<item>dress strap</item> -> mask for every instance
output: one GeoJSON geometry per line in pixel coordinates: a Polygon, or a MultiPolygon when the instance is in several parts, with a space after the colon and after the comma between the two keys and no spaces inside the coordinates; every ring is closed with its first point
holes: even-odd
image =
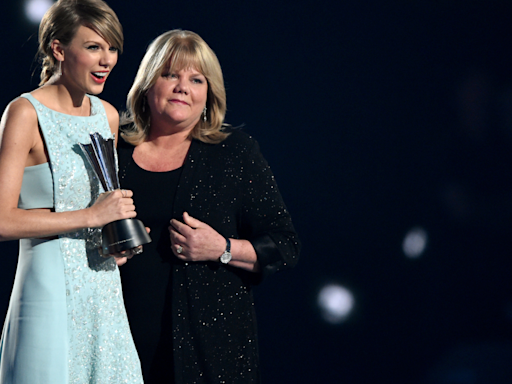
{"type": "Polygon", "coordinates": [[[31,102],[36,109],[38,105],[39,106],[42,105],[40,102],[29,93],[24,93],[19,96],[25,98],[31,102]]]}
{"type": "MultiPolygon", "coordinates": [[[[97,97],[93,95],[89,95],[85,95],[88,97],[91,103],[91,112],[90,116],[82,116],[86,118],[91,116],[100,115],[107,118],[106,111],[101,100],[97,97]]],[[[30,101],[36,110],[43,108],[50,109],[36,99],[32,94],[28,93],[24,93],[19,96],[25,98],[30,101]]],[[[60,112],[54,111],[58,113],[60,112]]]]}
{"type": "Polygon", "coordinates": [[[86,95],[88,96],[91,103],[91,116],[93,116],[99,114],[104,115],[106,118],[106,112],[102,102],[101,101],[98,97],[91,95],[86,95]]]}

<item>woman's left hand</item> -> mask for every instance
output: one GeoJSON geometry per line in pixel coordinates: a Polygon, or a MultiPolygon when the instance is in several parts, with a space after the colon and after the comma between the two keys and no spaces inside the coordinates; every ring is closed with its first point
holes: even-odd
{"type": "MultiPolygon", "coordinates": [[[[116,253],[107,255],[103,255],[103,257],[114,257],[117,265],[119,267],[123,265],[130,259],[135,255],[139,255],[139,254],[143,253],[143,246],[141,245],[134,248],[124,251],[120,253],[116,253]]],[[[149,235],[150,232],[150,228],[149,227],[145,227],[146,231],[149,235]]],[[[100,253],[102,253],[101,247],[100,249],[100,253]]]]}
{"type": "Polygon", "coordinates": [[[123,265],[130,259],[135,255],[141,254],[143,251],[143,247],[141,244],[140,246],[133,248],[123,252],[109,255],[114,257],[117,265],[118,265],[118,267],[123,265]]]}
{"type": "Polygon", "coordinates": [[[174,254],[180,259],[186,261],[203,261],[218,260],[226,248],[226,241],[224,237],[207,224],[190,216],[186,211],[183,215],[183,223],[173,218],[169,227],[171,244],[171,248],[174,254]]]}

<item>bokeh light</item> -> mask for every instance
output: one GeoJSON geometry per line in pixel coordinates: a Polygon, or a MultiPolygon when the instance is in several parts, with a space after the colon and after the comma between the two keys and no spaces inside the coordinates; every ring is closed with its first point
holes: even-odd
{"type": "Polygon", "coordinates": [[[408,231],[404,238],[402,245],[402,249],[405,255],[410,258],[417,258],[421,256],[424,252],[427,245],[428,239],[428,234],[423,228],[419,227],[415,227],[408,231]]]}
{"type": "Polygon", "coordinates": [[[29,21],[37,25],[41,20],[46,11],[50,8],[54,1],[48,0],[27,0],[25,3],[25,14],[29,21]]]}
{"type": "Polygon", "coordinates": [[[337,284],[328,284],[321,289],[318,296],[318,305],[323,318],[327,322],[333,324],[338,324],[343,322],[348,317],[352,310],[355,302],[353,294],[349,290],[342,286],[337,284]]]}

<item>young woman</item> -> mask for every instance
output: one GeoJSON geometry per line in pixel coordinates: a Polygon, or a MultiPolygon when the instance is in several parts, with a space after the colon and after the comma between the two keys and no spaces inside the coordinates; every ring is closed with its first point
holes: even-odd
{"type": "Polygon", "coordinates": [[[0,240],[20,239],[20,255],[12,295],[0,346],[0,382],[4,384],[125,383],[142,383],[140,365],[130,332],[123,303],[118,269],[114,257],[103,257],[100,253],[100,227],[115,220],[136,217],[131,191],[117,191],[102,194],[101,186],[78,148],[78,143],[90,143],[89,134],[98,132],[107,139],[118,133],[118,114],[114,107],[92,95],[101,93],[110,73],[116,64],[123,42],[122,28],[115,13],[102,0],[59,0],[48,11],[41,22],[39,33],[39,52],[42,58],[41,84],[39,88],[12,101],[4,112],[0,127],[0,240]]]}

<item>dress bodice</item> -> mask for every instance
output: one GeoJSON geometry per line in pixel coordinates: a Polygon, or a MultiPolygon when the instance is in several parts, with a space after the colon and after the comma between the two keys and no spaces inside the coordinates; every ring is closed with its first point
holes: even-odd
{"type": "Polygon", "coordinates": [[[55,212],[60,212],[85,208],[93,202],[102,191],[101,186],[79,148],[78,143],[90,144],[90,134],[98,132],[106,139],[110,138],[112,134],[109,128],[107,116],[101,101],[97,97],[88,96],[91,102],[91,116],[73,116],[58,112],[47,107],[37,100],[29,92],[20,96],[29,100],[33,105],[37,113],[38,120],[48,152],[53,179],[55,200],[55,212]]]}

